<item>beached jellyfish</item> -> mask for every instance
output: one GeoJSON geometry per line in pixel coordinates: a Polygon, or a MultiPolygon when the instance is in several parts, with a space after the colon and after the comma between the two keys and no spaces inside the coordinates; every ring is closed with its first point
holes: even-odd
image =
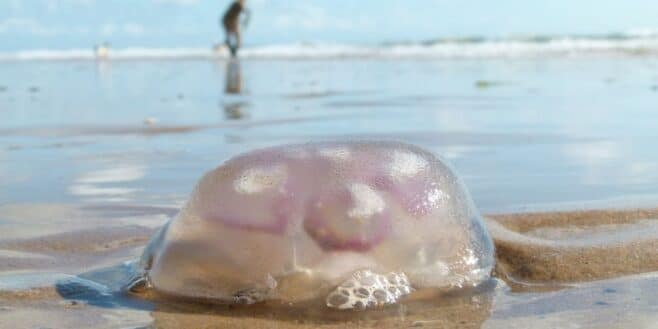
{"type": "Polygon", "coordinates": [[[156,234],[147,247],[139,264],[139,276],[134,285],[148,286],[162,294],[232,303],[250,304],[266,300],[277,300],[288,303],[303,302],[322,298],[328,307],[340,309],[360,309],[391,304],[415,290],[428,288],[451,289],[476,285],[489,277],[493,264],[493,243],[464,185],[449,167],[432,153],[412,145],[392,142],[326,142],[276,147],[254,151],[229,160],[203,177],[180,213],[156,234]]]}

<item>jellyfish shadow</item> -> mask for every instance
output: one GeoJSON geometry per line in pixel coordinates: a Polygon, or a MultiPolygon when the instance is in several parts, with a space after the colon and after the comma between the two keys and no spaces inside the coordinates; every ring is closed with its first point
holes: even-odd
{"type": "Polygon", "coordinates": [[[78,276],[57,281],[55,284],[55,290],[63,299],[75,302],[103,308],[124,308],[140,310],[151,311],[155,309],[155,304],[148,300],[139,298],[126,293],[122,286],[133,275],[130,266],[123,264],[116,266],[97,270],[78,275],[78,276]]]}

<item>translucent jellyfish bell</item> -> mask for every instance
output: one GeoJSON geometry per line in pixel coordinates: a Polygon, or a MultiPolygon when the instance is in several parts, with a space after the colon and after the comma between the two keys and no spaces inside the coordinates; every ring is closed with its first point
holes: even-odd
{"type": "Polygon", "coordinates": [[[463,183],[448,166],[432,153],[411,145],[391,142],[338,142],[284,146],[255,151],[233,158],[203,177],[180,213],[156,234],[145,251],[140,263],[140,281],[161,293],[183,297],[209,299],[229,303],[254,303],[266,300],[278,300],[291,303],[323,298],[329,307],[341,309],[366,308],[394,303],[414,290],[428,288],[451,289],[476,285],[489,276],[494,262],[492,241],[463,183]]]}

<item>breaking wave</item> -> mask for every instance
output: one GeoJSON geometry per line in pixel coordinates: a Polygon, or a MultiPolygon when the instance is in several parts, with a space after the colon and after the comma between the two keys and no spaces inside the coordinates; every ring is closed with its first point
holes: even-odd
{"type": "MultiPolygon", "coordinates": [[[[615,56],[658,56],[658,32],[651,30],[638,30],[625,33],[600,36],[565,36],[561,37],[535,36],[499,39],[474,38],[441,39],[412,43],[390,43],[370,46],[323,43],[302,43],[247,47],[241,51],[241,57],[259,59],[384,58],[470,59],[485,58],[529,58],[562,57],[615,56]]],[[[0,61],[61,60],[94,60],[101,59],[124,60],[175,59],[204,59],[227,58],[229,53],[223,47],[207,48],[124,48],[53,50],[30,50],[10,52],[0,52],[0,61]]]]}

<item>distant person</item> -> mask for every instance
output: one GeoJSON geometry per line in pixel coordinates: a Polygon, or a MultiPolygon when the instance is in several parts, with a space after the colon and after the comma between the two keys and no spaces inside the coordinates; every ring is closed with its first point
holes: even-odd
{"type": "Polygon", "coordinates": [[[232,58],[233,57],[237,56],[237,52],[241,45],[240,16],[244,13],[243,25],[246,26],[248,23],[250,15],[249,11],[245,8],[245,0],[235,0],[227,10],[222,18],[222,22],[226,36],[225,42],[231,53],[232,58]]]}
{"type": "Polygon", "coordinates": [[[100,45],[96,45],[94,48],[94,52],[96,59],[102,59],[100,60],[108,59],[110,50],[110,46],[109,43],[105,42],[104,43],[100,45]]]}

